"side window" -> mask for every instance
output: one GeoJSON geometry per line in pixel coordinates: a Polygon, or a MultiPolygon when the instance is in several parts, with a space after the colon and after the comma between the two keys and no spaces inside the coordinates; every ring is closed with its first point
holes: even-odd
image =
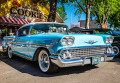
{"type": "Polygon", "coordinates": [[[30,26],[26,26],[28,27],[24,27],[18,30],[18,36],[25,36],[29,35],[30,26]]]}
{"type": "Polygon", "coordinates": [[[31,35],[37,34],[44,33],[46,32],[43,30],[45,28],[41,26],[43,25],[40,26],[36,25],[33,27],[32,26],[31,35]]]}
{"type": "Polygon", "coordinates": [[[31,30],[31,35],[38,34],[45,33],[49,31],[49,27],[54,26],[51,24],[37,24],[33,26],[31,30]]]}

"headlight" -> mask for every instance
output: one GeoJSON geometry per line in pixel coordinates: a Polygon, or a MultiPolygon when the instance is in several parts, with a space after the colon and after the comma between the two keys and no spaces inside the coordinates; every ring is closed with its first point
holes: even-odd
{"type": "Polygon", "coordinates": [[[73,45],[74,41],[74,38],[72,37],[64,37],[61,41],[61,45],[65,46],[68,45],[73,45]]]}
{"type": "Polygon", "coordinates": [[[105,43],[108,44],[108,43],[112,44],[113,43],[113,39],[115,38],[112,37],[108,37],[107,39],[106,37],[105,43]]]}
{"type": "Polygon", "coordinates": [[[112,44],[113,43],[113,39],[115,38],[111,37],[109,39],[109,43],[112,44]]]}
{"type": "Polygon", "coordinates": [[[61,42],[61,43],[63,46],[67,45],[67,41],[69,41],[65,38],[63,38],[61,42]]]}
{"type": "Polygon", "coordinates": [[[73,45],[74,41],[74,39],[70,38],[68,40],[68,45],[73,45]]]}

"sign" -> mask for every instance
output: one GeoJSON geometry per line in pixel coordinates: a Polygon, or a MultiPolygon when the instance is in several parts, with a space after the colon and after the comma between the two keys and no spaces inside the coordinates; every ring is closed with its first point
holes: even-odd
{"type": "Polygon", "coordinates": [[[75,23],[71,23],[71,28],[75,27],[79,27],[80,29],[80,22],[73,22],[75,23]]]}
{"type": "Polygon", "coordinates": [[[45,20],[41,19],[35,19],[34,23],[35,22],[45,22],[45,20]]]}
{"type": "Polygon", "coordinates": [[[20,16],[26,17],[37,18],[43,19],[44,17],[44,16],[40,10],[36,7],[35,7],[28,5],[27,6],[23,5],[21,6],[13,7],[10,9],[10,13],[11,15],[20,16]]]}

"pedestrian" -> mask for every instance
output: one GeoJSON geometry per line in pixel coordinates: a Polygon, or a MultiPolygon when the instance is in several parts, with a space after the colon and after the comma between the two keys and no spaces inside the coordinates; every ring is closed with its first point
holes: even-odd
{"type": "Polygon", "coordinates": [[[14,32],[15,36],[17,33],[17,27],[15,27],[14,32]]]}
{"type": "Polygon", "coordinates": [[[4,27],[2,30],[2,36],[1,34],[2,38],[2,40],[5,35],[6,37],[6,29],[4,27]]]}

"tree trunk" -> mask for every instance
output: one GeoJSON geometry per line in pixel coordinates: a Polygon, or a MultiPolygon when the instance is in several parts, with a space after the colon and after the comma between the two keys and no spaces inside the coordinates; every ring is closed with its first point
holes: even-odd
{"type": "Polygon", "coordinates": [[[100,22],[101,28],[104,28],[104,24],[102,22],[101,24],[100,22]]]}
{"type": "Polygon", "coordinates": [[[104,23],[104,21],[100,22],[101,28],[109,29],[108,28],[107,19],[104,23]]]}
{"type": "Polygon", "coordinates": [[[57,0],[50,0],[50,9],[48,18],[48,22],[55,22],[56,14],[56,12],[57,0]]]}
{"type": "Polygon", "coordinates": [[[90,4],[90,0],[87,0],[86,4],[87,2],[86,7],[86,20],[85,29],[89,29],[90,16],[90,8],[91,8],[90,4]]]}
{"type": "Polygon", "coordinates": [[[104,22],[102,22],[101,24],[100,22],[101,28],[105,28],[105,26],[106,26],[104,22]]]}

